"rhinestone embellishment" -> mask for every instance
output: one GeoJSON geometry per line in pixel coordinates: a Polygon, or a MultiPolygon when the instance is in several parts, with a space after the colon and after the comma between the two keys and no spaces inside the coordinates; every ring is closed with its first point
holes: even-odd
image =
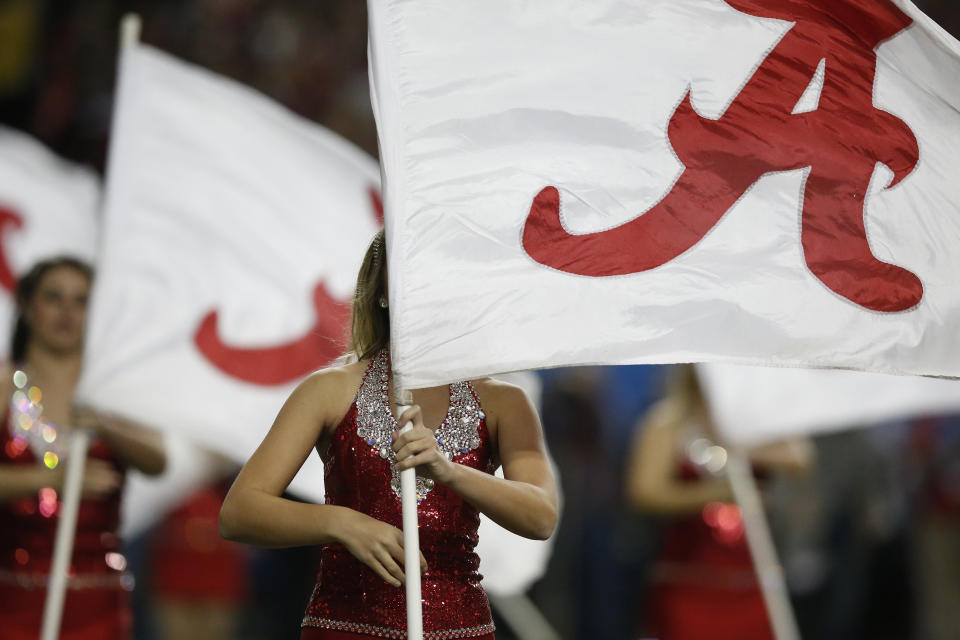
{"type": "MultiPolygon", "coordinates": [[[[389,354],[385,348],[371,362],[357,395],[357,435],[376,451],[382,458],[389,461],[391,466],[391,487],[399,499],[400,493],[399,471],[395,468],[395,453],[392,449],[392,433],[399,428],[391,412],[389,397],[389,354]]],[[[450,397],[448,413],[434,433],[440,449],[449,460],[478,448],[481,444],[479,434],[480,421],[485,417],[469,382],[450,384],[450,397]]],[[[433,479],[417,476],[416,489],[418,502],[423,501],[434,485],[433,479]]]]}
{"type": "Polygon", "coordinates": [[[43,416],[42,391],[29,381],[25,372],[18,369],[13,375],[14,389],[10,399],[7,423],[11,438],[8,451],[17,456],[28,447],[39,462],[52,470],[65,459],[69,448],[65,438],[59,437],[58,428],[43,416]]]}

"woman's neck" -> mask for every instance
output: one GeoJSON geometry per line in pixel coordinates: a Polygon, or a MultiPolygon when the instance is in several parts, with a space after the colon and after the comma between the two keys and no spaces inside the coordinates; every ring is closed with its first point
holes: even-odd
{"type": "Polygon", "coordinates": [[[33,344],[28,346],[25,360],[22,364],[27,371],[28,375],[42,385],[73,388],[79,379],[82,363],[82,352],[59,353],[45,348],[40,345],[33,344]]]}

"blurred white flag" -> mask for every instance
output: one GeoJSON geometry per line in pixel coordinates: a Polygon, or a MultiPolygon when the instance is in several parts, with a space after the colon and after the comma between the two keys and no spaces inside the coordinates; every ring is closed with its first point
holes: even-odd
{"type": "Polygon", "coordinates": [[[761,0],[557,0],[549,3],[380,0],[371,4],[371,71],[385,179],[394,368],[402,383],[412,388],[504,371],[566,365],[707,361],[841,367],[904,373],[960,376],[960,286],[960,179],[960,45],[906,0],[761,0]]]}
{"type": "Polygon", "coordinates": [[[902,419],[920,415],[933,415],[960,412],[960,381],[848,371],[755,367],[711,363],[697,365],[697,371],[715,423],[727,442],[750,446],[802,434],[868,426],[884,421],[902,419]]]}
{"type": "MultiPolygon", "coordinates": [[[[363,252],[378,227],[379,170],[373,159],[343,139],[295,115],[251,89],[138,44],[123,53],[105,203],[103,239],[89,317],[85,366],[77,397],[84,403],[192,440],[239,461],[246,460],[261,441],[287,395],[301,379],[343,352],[349,301],[363,252]]],[[[323,499],[322,464],[312,454],[290,489],[316,502],[323,499]]]]}
{"type": "Polygon", "coordinates": [[[99,178],[93,170],[67,161],[55,155],[35,139],[23,133],[0,126],[0,359],[8,359],[10,338],[15,310],[14,295],[16,280],[40,260],[65,254],[91,262],[95,250],[100,192],[99,178]]]}

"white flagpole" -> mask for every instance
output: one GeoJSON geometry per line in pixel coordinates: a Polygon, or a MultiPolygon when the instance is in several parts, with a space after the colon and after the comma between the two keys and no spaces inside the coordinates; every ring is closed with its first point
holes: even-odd
{"type": "MultiPolygon", "coordinates": [[[[82,483],[90,441],[90,433],[86,430],[77,430],[72,436],[67,458],[62,501],[56,532],[47,596],[44,609],[41,634],[42,640],[56,640],[59,635],[66,593],[68,572],[75,538],[77,518],[82,491],[82,483]]],[[[141,19],[135,14],[127,14],[121,24],[120,42],[121,56],[126,49],[139,41],[141,19]]],[[[117,100],[113,108],[115,109],[114,120],[116,119],[117,100]]]]}
{"type": "MultiPolygon", "coordinates": [[[[416,469],[410,468],[400,472],[402,519],[404,542],[404,565],[407,620],[407,640],[423,640],[422,599],[418,521],[416,486],[416,469]]],[[[412,403],[412,392],[398,388],[395,392],[395,409],[397,419],[412,403]]],[[[400,426],[399,432],[403,433],[412,428],[412,422],[400,426]]]]}
{"type": "Polygon", "coordinates": [[[81,429],[72,434],[66,465],[62,502],[56,532],[49,582],[42,623],[42,640],[56,640],[59,634],[66,592],[68,572],[73,546],[85,464],[91,436],[87,430],[81,429]]]}
{"type": "Polygon", "coordinates": [[[789,598],[782,568],[777,556],[757,485],[751,471],[747,456],[742,449],[733,446],[729,450],[726,468],[732,491],[741,511],[746,537],[770,621],[777,640],[800,640],[800,634],[789,598]]]}

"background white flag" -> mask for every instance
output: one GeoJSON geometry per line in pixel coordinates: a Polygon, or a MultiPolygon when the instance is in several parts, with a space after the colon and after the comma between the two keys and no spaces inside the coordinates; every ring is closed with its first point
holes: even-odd
{"type": "Polygon", "coordinates": [[[383,153],[394,366],[401,383],[413,388],[502,371],[565,365],[705,361],[843,367],[889,372],[960,376],[960,289],[954,281],[960,268],[960,179],[960,45],[906,1],[788,0],[559,0],[547,3],[382,0],[371,4],[371,81],[383,153]]]}
{"type": "Polygon", "coordinates": [[[55,155],[31,136],[5,127],[0,127],[0,360],[8,358],[15,309],[14,294],[16,280],[40,260],[65,254],[91,262],[95,249],[100,190],[99,178],[92,169],[69,162],[55,155]]]}
{"type": "MultiPolygon", "coordinates": [[[[295,115],[252,90],[146,46],[133,46],[124,53],[121,65],[117,115],[111,143],[102,246],[89,316],[84,373],[77,393],[80,401],[191,440],[243,462],[261,441],[287,395],[301,379],[343,352],[347,312],[362,254],[379,225],[374,199],[380,180],[376,161],[343,139],[295,115]]],[[[290,489],[315,501],[323,498],[322,464],[312,454],[290,489]]]]}
{"type": "Polygon", "coordinates": [[[960,412],[960,381],[848,371],[758,367],[710,363],[698,365],[696,369],[713,418],[725,441],[750,446],[801,434],[870,426],[879,422],[919,416],[960,412]]]}

